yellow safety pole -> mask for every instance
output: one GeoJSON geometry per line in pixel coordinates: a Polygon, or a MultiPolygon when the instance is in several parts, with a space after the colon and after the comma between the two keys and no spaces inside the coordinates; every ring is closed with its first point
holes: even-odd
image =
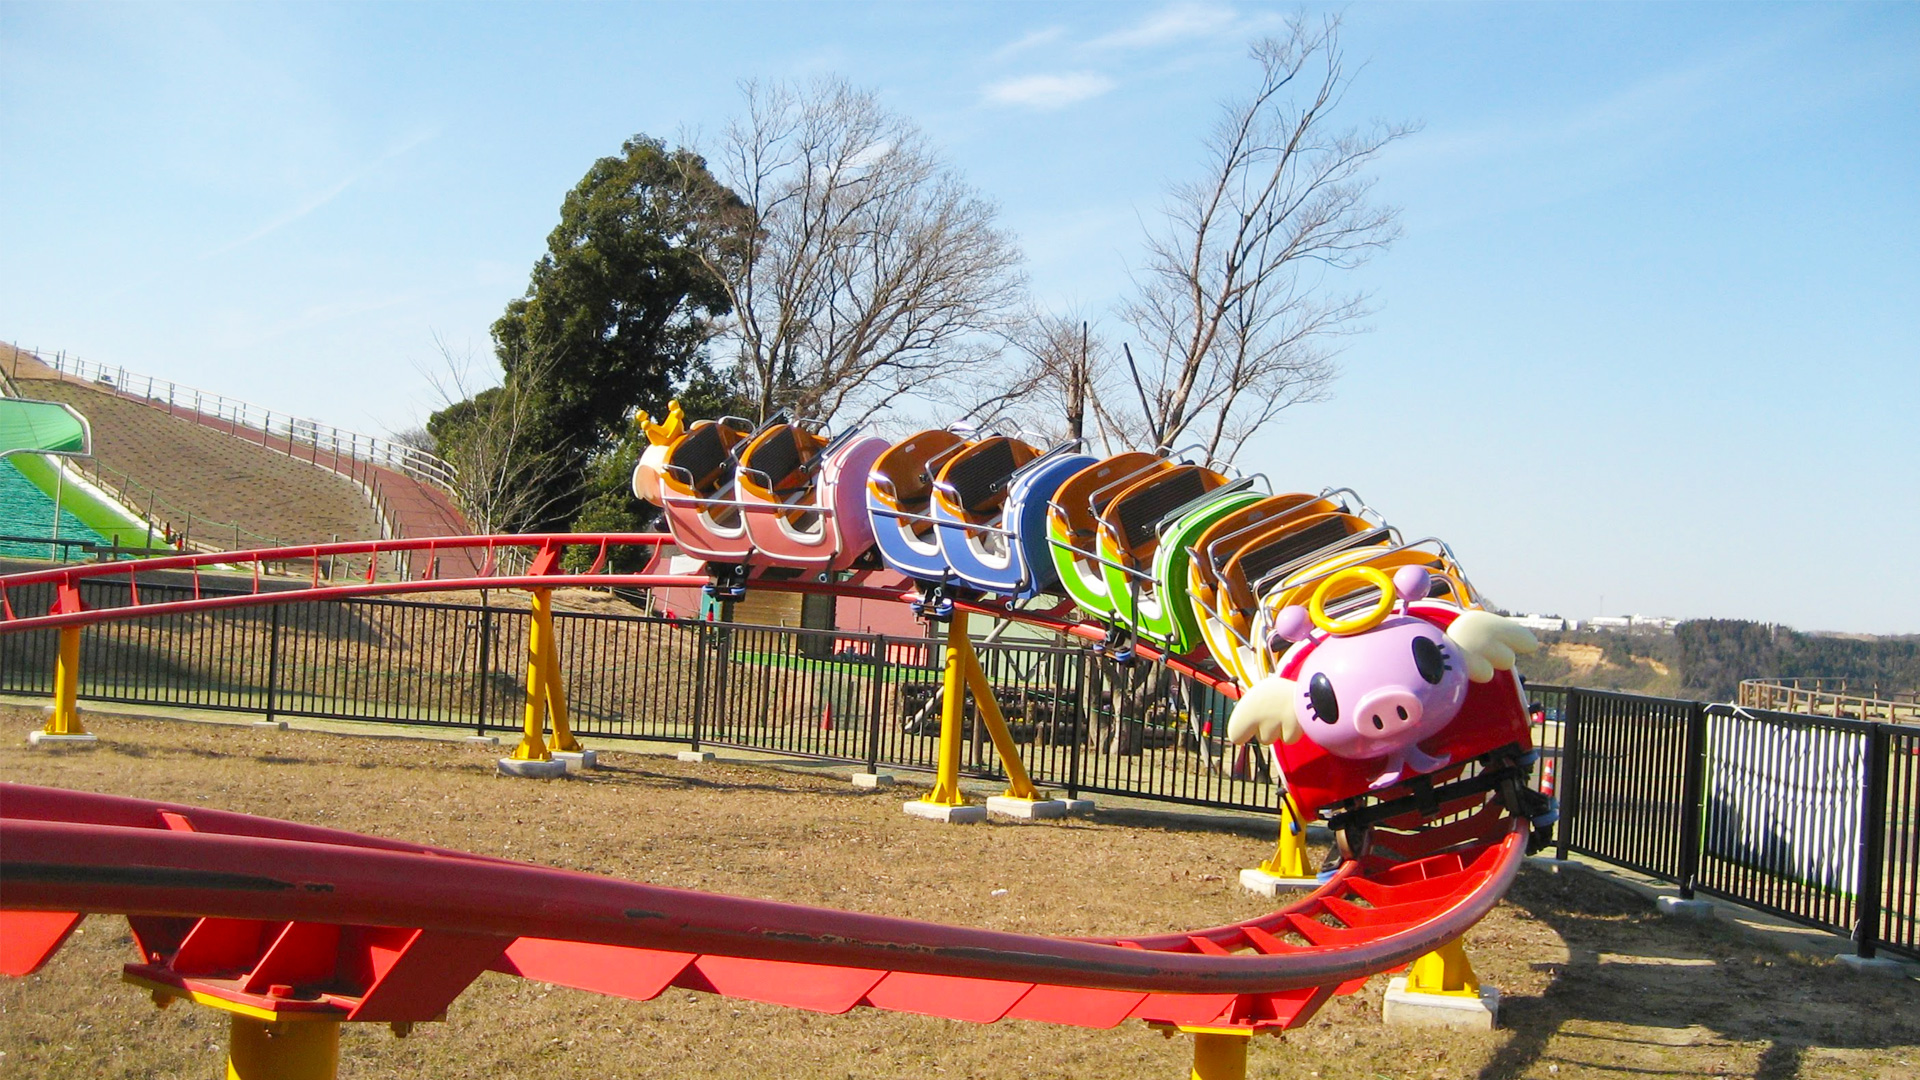
{"type": "Polygon", "coordinates": [[[570,731],[568,709],[564,685],[560,671],[557,638],[553,629],[550,598],[550,590],[540,590],[535,600],[535,619],[541,623],[545,647],[542,652],[544,692],[549,718],[553,733],[550,743],[550,751],[578,753],[584,749],[570,731]]]}
{"type": "Polygon", "coordinates": [[[334,1080],[338,1067],[340,1023],[332,1020],[268,1021],[234,1011],[231,1018],[227,1080],[334,1080]]]}
{"type": "Polygon", "coordinates": [[[1261,864],[1259,869],[1277,878],[1302,879],[1315,876],[1308,868],[1305,829],[1291,798],[1282,796],[1279,808],[1279,835],[1275,855],[1261,864]]]}
{"type": "Polygon", "coordinates": [[[966,683],[965,664],[972,655],[967,636],[968,613],[955,609],[949,621],[942,682],[942,718],[937,757],[936,779],[932,790],[924,802],[939,806],[967,806],[959,785],[959,775],[966,683]]]}
{"type": "Polygon", "coordinates": [[[532,591],[533,614],[529,624],[528,654],[523,737],[510,756],[514,760],[552,761],[545,737],[545,720],[550,697],[548,686],[549,677],[558,667],[546,658],[552,647],[552,629],[550,613],[551,589],[536,589],[532,591]]]}
{"type": "Polygon", "coordinates": [[[1407,992],[1477,998],[1480,994],[1480,984],[1464,949],[1462,939],[1455,939],[1438,949],[1418,958],[1413,962],[1406,985],[1407,992]]]}
{"type": "Polygon", "coordinates": [[[43,729],[43,734],[55,736],[75,736],[88,734],[80,719],[77,704],[80,652],[80,627],[76,625],[60,627],[54,686],[54,699],[53,708],[43,729]]]}
{"type": "Polygon", "coordinates": [[[980,714],[1009,778],[1008,797],[1026,800],[1040,800],[1041,796],[1027,774],[1017,745],[1012,738],[996,698],[968,638],[962,633],[957,647],[950,644],[950,652],[961,651],[963,672],[980,714]]]}
{"type": "Polygon", "coordinates": [[[1194,1042],[1193,1063],[1189,1080],[1245,1080],[1250,1034],[1243,1032],[1182,1028],[1193,1035],[1194,1042]]]}

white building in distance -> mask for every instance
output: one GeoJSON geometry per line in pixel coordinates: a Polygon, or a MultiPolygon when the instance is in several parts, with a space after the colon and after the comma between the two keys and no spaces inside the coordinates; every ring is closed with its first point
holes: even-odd
{"type": "Polygon", "coordinates": [[[1580,623],[1579,628],[1590,631],[1607,630],[1671,633],[1679,620],[1668,617],[1631,615],[1627,616],[1597,616],[1580,623]]]}

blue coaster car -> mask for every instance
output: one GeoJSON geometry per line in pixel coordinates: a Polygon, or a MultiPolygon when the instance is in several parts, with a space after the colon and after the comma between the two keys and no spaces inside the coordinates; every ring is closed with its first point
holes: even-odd
{"type": "Polygon", "coordinates": [[[972,444],[961,435],[940,428],[918,433],[886,450],[875,463],[867,485],[867,507],[877,550],[886,567],[921,582],[942,586],[953,579],[938,541],[935,519],[930,515],[935,479],[948,460],[972,444]]]}
{"type": "Polygon", "coordinates": [[[986,437],[949,458],[934,485],[932,508],[940,549],[953,574],[966,585],[983,592],[1023,599],[1057,588],[1057,579],[1048,550],[1046,531],[1047,502],[1067,478],[1097,459],[1069,452],[1075,444],[1062,444],[1041,455],[1016,438],[986,437]]]}

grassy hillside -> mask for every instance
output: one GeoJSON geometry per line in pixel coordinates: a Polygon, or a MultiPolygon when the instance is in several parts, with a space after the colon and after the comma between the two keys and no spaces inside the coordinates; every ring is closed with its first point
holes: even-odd
{"type": "Polygon", "coordinates": [[[1677,647],[1671,634],[1636,634],[1610,631],[1572,632],[1540,634],[1543,648],[1533,656],[1520,658],[1519,671],[1530,681],[1669,697],[1694,696],[1677,670],[1677,647]]]}
{"type": "Polygon", "coordinates": [[[1863,635],[1807,634],[1782,626],[1738,620],[1696,620],[1680,624],[1672,634],[1607,631],[1582,631],[1542,634],[1543,650],[1520,661],[1520,670],[1530,681],[1616,690],[1652,695],[1720,701],[1734,699],[1740,679],[1840,677],[1848,679],[1860,693],[1879,687],[1880,697],[1920,689],[1920,636],[1874,637],[1863,635]]]}

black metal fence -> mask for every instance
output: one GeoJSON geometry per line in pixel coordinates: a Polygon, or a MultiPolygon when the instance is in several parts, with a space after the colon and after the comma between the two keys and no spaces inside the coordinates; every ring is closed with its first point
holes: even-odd
{"type": "MultiPolygon", "coordinates": [[[[95,701],[173,705],[284,717],[308,717],[461,728],[481,734],[516,731],[522,726],[528,610],[487,603],[439,604],[367,599],[181,613],[93,625],[83,633],[80,696],[95,701]]],[[[572,729],[581,736],[729,747],[905,771],[936,767],[943,641],[560,610],[554,614],[572,729]]],[[[1271,761],[1260,748],[1232,748],[1224,740],[1230,701],[1155,664],[1114,665],[1081,646],[1013,641],[978,643],[975,648],[1034,782],[1070,794],[1106,794],[1218,807],[1272,812],[1278,801],[1271,761]]],[[[0,693],[50,694],[58,635],[42,631],[0,635],[0,693]]],[[[998,756],[969,704],[964,724],[963,771],[974,778],[1005,778],[998,756]]],[[[81,599],[91,607],[124,603],[128,581],[86,580],[81,599]]],[[[149,603],[191,596],[191,586],[140,583],[141,598],[149,603]]],[[[21,588],[9,598],[17,611],[43,611],[52,597],[21,588]]]]}
{"type": "Polygon", "coordinates": [[[1881,948],[1920,959],[1920,728],[1559,687],[1531,687],[1530,695],[1561,723],[1556,781],[1562,809],[1555,843],[1560,855],[1582,854],[1674,883],[1688,898],[1698,892],[1735,901],[1791,920],[1852,935],[1859,955],[1871,957],[1881,948]]]}
{"type": "MultiPolygon", "coordinates": [[[[1580,853],[1703,892],[1853,935],[1863,956],[1882,948],[1920,957],[1920,729],[1560,687],[1535,686],[1536,785],[1562,799],[1557,850],[1580,853]]],[[[96,624],[82,633],[81,696],[94,701],[173,705],[283,717],[330,718],[508,733],[522,726],[528,610],[490,604],[362,600],[223,609],[96,624]]],[[[582,736],[716,746],[906,770],[933,770],[939,729],[943,641],[562,610],[554,616],[573,728],[582,736]]],[[[1259,747],[1231,748],[1224,738],[1230,702],[1156,664],[1119,665],[1067,644],[990,641],[975,646],[1033,780],[1048,789],[1266,812],[1279,801],[1272,764],[1259,747]]],[[[0,693],[51,694],[57,632],[0,634],[0,693]]],[[[963,726],[962,771],[975,778],[1004,778],[998,756],[969,706],[963,726]]],[[[90,607],[124,604],[131,581],[86,580],[81,597],[90,607]]],[[[192,586],[140,582],[147,603],[192,596],[192,586]]],[[[23,588],[8,595],[14,611],[43,611],[52,598],[23,588]]]]}

